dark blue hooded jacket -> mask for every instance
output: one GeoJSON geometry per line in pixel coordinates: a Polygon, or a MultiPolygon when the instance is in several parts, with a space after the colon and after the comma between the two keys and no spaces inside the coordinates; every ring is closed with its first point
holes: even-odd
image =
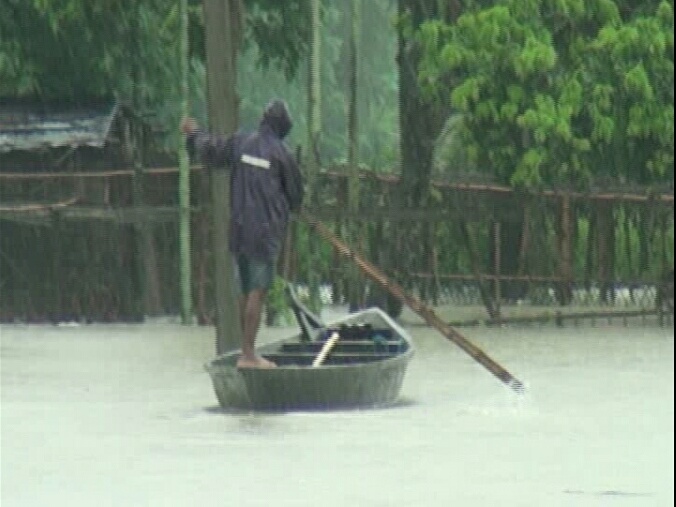
{"type": "Polygon", "coordinates": [[[290,212],[299,210],[303,199],[302,178],[296,161],[283,141],[293,125],[284,101],[274,100],[266,107],[257,131],[249,133],[238,133],[226,138],[198,131],[188,137],[189,148],[206,164],[216,168],[231,169],[231,196],[230,249],[233,254],[264,261],[274,260],[278,254],[286,233],[290,212]]]}

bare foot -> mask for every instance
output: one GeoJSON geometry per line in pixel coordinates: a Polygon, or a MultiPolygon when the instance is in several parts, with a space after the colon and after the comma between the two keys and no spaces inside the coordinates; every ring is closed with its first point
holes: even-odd
{"type": "Polygon", "coordinates": [[[264,358],[265,357],[258,356],[248,357],[242,356],[238,359],[237,366],[239,368],[255,368],[268,369],[277,367],[275,363],[264,358]]]}

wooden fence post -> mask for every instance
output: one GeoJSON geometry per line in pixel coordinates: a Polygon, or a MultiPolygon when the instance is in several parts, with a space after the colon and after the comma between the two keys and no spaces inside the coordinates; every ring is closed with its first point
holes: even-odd
{"type": "Polygon", "coordinates": [[[494,245],[495,250],[494,263],[494,298],[495,304],[494,308],[497,318],[499,319],[501,315],[501,261],[502,263],[501,254],[501,224],[499,220],[495,220],[493,226],[494,245]]]}
{"type": "Polygon", "coordinates": [[[563,281],[559,290],[561,300],[560,302],[565,305],[570,304],[573,275],[572,235],[571,201],[569,193],[565,193],[562,197],[561,202],[561,217],[560,226],[561,234],[559,243],[561,256],[560,259],[560,272],[563,281]]]}

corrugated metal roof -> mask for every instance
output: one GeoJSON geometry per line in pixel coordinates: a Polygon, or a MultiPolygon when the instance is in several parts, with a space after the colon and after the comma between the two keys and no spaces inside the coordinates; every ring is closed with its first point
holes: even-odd
{"type": "Polygon", "coordinates": [[[50,148],[67,146],[78,147],[83,146],[102,147],[108,138],[113,120],[118,110],[117,104],[113,103],[65,107],[26,103],[20,104],[0,103],[0,153],[16,150],[31,151],[43,148],[50,148]]]}

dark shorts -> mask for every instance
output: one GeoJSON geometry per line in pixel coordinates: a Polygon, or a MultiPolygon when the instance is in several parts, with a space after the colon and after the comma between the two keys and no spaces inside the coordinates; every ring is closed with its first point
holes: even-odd
{"type": "Polygon", "coordinates": [[[239,282],[241,293],[245,295],[256,289],[269,290],[274,280],[276,264],[274,260],[267,261],[263,261],[252,259],[242,256],[238,256],[235,261],[236,267],[235,272],[237,281],[239,282]]]}

